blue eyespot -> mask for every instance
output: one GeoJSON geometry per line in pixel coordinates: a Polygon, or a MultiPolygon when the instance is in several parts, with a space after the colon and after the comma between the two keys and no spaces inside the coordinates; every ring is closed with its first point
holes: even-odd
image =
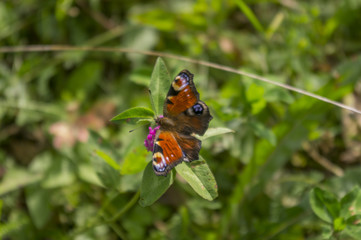
{"type": "Polygon", "coordinates": [[[180,77],[186,79],[187,82],[189,82],[190,78],[189,77],[186,73],[183,72],[179,74],[180,77]]]}
{"type": "Polygon", "coordinates": [[[192,107],[194,112],[196,115],[201,115],[203,112],[203,108],[200,104],[196,104],[192,107]]]}

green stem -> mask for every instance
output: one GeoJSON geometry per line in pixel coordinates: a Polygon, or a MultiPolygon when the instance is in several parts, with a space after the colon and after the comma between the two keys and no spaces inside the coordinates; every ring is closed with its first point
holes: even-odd
{"type": "Polygon", "coordinates": [[[140,194],[139,190],[137,193],[135,193],[131,200],[117,213],[111,218],[109,220],[105,215],[105,211],[104,213],[103,207],[97,215],[96,217],[91,219],[89,224],[88,224],[84,227],[77,230],[73,232],[72,237],[74,238],[75,236],[80,234],[90,229],[92,229],[96,227],[101,225],[108,224],[115,232],[121,239],[126,239],[125,235],[121,229],[116,225],[115,221],[134,206],[139,198],[140,194]],[[99,219],[99,215],[101,218],[103,219],[99,219]]]}
{"type": "Polygon", "coordinates": [[[110,226],[113,230],[120,238],[120,239],[125,240],[127,240],[127,237],[126,236],[120,227],[118,227],[116,223],[112,222],[114,223],[109,223],[110,226]]]}
{"type": "Polygon", "coordinates": [[[117,213],[110,219],[106,222],[113,222],[117,220],[119,218],[126,212],[136,204],[137,200],[138,200],[140,195],[140,191],[138,191],[126,205],[117,213]]]}

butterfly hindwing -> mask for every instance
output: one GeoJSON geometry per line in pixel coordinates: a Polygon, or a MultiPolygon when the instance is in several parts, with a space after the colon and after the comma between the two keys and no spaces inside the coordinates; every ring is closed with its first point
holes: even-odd
{"type": "Polygon", "coordinates": [[[181,134],[175,136],[178,143],[183,152],[184,156],[183,160],[187,162],[190,162],[194,160],[198,160],[199,158],[199,152],[201,148],[201,141],[198,139],[192,136],[188,135],[181,135],[181,134]]]}
{"type": "Polygon", "coordinates": [[[182,114],[178,116],[179,121],[183,123],[180,131],[184,134],[193,134],[204,135],[204,134],[208,128],[209,123],[213,117],[211,116],[207,105],[202,101],[198,101],[196,104],[189,108],[182,114]]]}

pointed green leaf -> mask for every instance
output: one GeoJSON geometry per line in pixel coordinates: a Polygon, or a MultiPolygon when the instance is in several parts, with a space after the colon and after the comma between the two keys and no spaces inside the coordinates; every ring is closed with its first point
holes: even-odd
{"type": "Polygon", "coordinates": [[[85,163],[83,163],[79,164],[78,169],[79,178],[83,181],[89,183],[93,185],[97,185],[103,187],[105,187],[102,183],[99,177],[96,172],[96,170],[92,165],[91,163],[87,162],[85,163]]]}
{"type": "Polygon", "coordinates": [[[353,238],[351,239],[361,239],[361,228],[360,224],[355,224],[351,225],[348,225],[344,231],[343,232],[349,236],[353,238]]]}
{"type": "Polygon", "coordinates": [[[52,210],[51,211],[50,199],[50,195],[51,195],[49,191],[42,188],[41,188],[39,184],[33,184],[35,185],[31,185],[26,188],[26,202],[28,210],[35,226],[39,229],[43,228],[49,219],[50,219],[52,210]]]}
{"type": "Polygon", "coordinates": [[[163,105],[169,88],[170,87],[171,79],[169,75],[168,71],[164,62],[161,58],[158,58],[156,62],[155,66],[153,70],[149,87],[151,92],[151,96],[153,100],[154,105],[154,109],[156,116],[158,116],[162,114],[163,105]]]}
{"type": "Polygon", "coordinates": [[[236,3],[245,16],[246,16],[253,26],[254,28],[258,30],[258,32],[263,33],[265,32],[263,27],[260,22],[256,16],[253,12],[251,8],[244,2],[246,1],[241,0],[237,0],[236,3]]]}
{"type": "Polygon", "coordinates": [[[103,152],[99,151],[96,151],[94,155],[95,155],[92,159],[93,165],[99,178],[104,186],[110,189],[119,189],[121,181],[121,176],[119,172],[120,171],[114,168],[119,168],[119,167],[111,157],[103,152]],[[100,153],[102,154],[97,154],[100,153]]]}
{"type": "Polygon", "coordinates": [[[91,164],[93,169],[89,171],[88,166],[82,166],[79,170],[82,172],[79,172],[81,178],[85,178],[85,180],[89,180],[94,183],[98,185],[100,179],[101,186],[111,189],[115,189],[119,190],[121,181],[120,169],[119,165],[115,159],[121,159],[122,157],[113,147],[110,143],[101,137],[98,133],[94,131],[90,131],[90,135],[88,141],[84,145],[87,154],[89,154],[91,159],[91,164]],[[93,174],[96,173],[96,176],[93,174]]]}
{"type": "Polygon", "coordinates": [[[120,167],[115,160],[106,153],[102,151],[97,149],[98,150],[95,150],[96,155],[103,159],[105,162],[109,164],[112,168],[116,170],[120,170],[120,167]]]}
{"type": "MultiPolygon", "coordinates": [[[[357,214],[355,215],[353,215],[350,217],[346,219],[346,224],[349,225],[354,225],[361,226],[361,215],[357,214]]],[[[352,213],[354,214],[354,212],[352,213]]]]}
{"type": "Polygon", "coordinates": [[[332,229],[331,225],[324,225],[322,228],[322,235],[321,233],[322,239],[331,239],[333,232],[333,227],[332,229]]]}
{"type": "Polygon", "coordinates": [[[139,204],[143,207],[152,205],[155,201],[159,199],[173,183],[174,180],[173,171],[170,172],[167,176],[167,177],[155,175],[154,170],[153,172],[152,162],[149,162],[144,171],[140,190],[140,197],[139,204]]]}
{"type": "Polygon", "coordinates": [[[42,179],[44,174],[40,173],[35,173],[25,170],[12,168],[14,169],[9,169],[8,171],[3,178],[0,183],[0,195],[3,195],[9,192],[17,190],[22,187],[32,184],[42,179]]]}
{"type": "Polygon", "coordinates": [[[267,128],[263,123],[255,121],[252,121],[250,124],[254,132],[258,137],[266,139],[271,145],[275,146],[277,141],[276,137],[272,130],[267,128]]]}
{"type": "Polygon", "coordinates": [[[350,207],[354,205],[355,205],[356,200],[359,195],[361,192],[359,187],[357,186],[354,187],[354,188],[341,199],[341,211],[340,215],[343,217],[347,217],[352,215],[351,214],[350,207]]]}
{"type": "Polygon", "coordinates": [[[265,90],[264,87],[252,83],[246,92],[246,97],[247,101],[251,104],[252,110],[252,114],[256,115],[257,114],[263,110],[266,106],[266,101],[264,98],[264,94],[265,90]]]}
{"type": "Polygon", "coordinates": [[[335,197],[334,195],[319,188],[315,188],[311,190],[310,195],[310,201],[311,207],[314,212],[318,217],[327,222],[332,224],[333,223],[333,219],[336,219],[339,215],[340,207],[339,203],[335,197]]]}
{"type": "Polygon", "coordinates": [[[229,133],[234,133],[235,131],[231,129],[227,128],[220,127],[218,128],[209,128],[204,135],[199,137],[202,141],[208,138],[219,135],[229,133]]]}
{"type": "Polygon", "coordinates": [[[218,189],[216,181],[205,160],[201,156],[200,159],[196,161],[189,163],[183,163],[176,166],[176,170],[179,175],[187,181],[194,190],[196,192],[205,199],[210,200],[214,200],[218,195],[218,189]]]}
{"type": "Polygon", "coordinates": [[[133,174],[143,171],[146,166],[148,162],[149,158],[146,158],[149,154],[145,147],[143,145],[137,147],[133,149],[126,155],[122,164],[121,170],[121,174],[133,174]]]}
{"type": "Polygon", "coordinates": [[[134,107],[136,108],[131,108],[124,111],[119,114],[111,119],[111,121],[115,121],[128,119],[135,118],[152,118],[154,117],[154,113],[151,109],[143,107],[134,107]]]}
{"type": "Polygon", "coordinates": [[[76,177],[74,172],[74,168],[73,163],[72,165],[70,161],[62,161],[58,159],[52,159],[54,160],[51,165],[47,172],[45,179],[42,182],[42,187],[47,188],[56,188],[68,186],[72,185],[76,181],[76,177]]]}

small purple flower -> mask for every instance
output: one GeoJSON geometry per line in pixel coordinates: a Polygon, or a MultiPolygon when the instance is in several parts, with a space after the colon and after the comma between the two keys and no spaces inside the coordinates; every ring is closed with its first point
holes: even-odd
{"type": "Polygon", "coordinates": [[[151,128],[153,127],[149,127],[149,135],[148,133],[146,140],[145,138],[144,144],[147,149],[147,151],[153,151],[153,147],[156,134],[157,130],[161,127],[159,126],[158,126],[153,129],[151,128]]]}

